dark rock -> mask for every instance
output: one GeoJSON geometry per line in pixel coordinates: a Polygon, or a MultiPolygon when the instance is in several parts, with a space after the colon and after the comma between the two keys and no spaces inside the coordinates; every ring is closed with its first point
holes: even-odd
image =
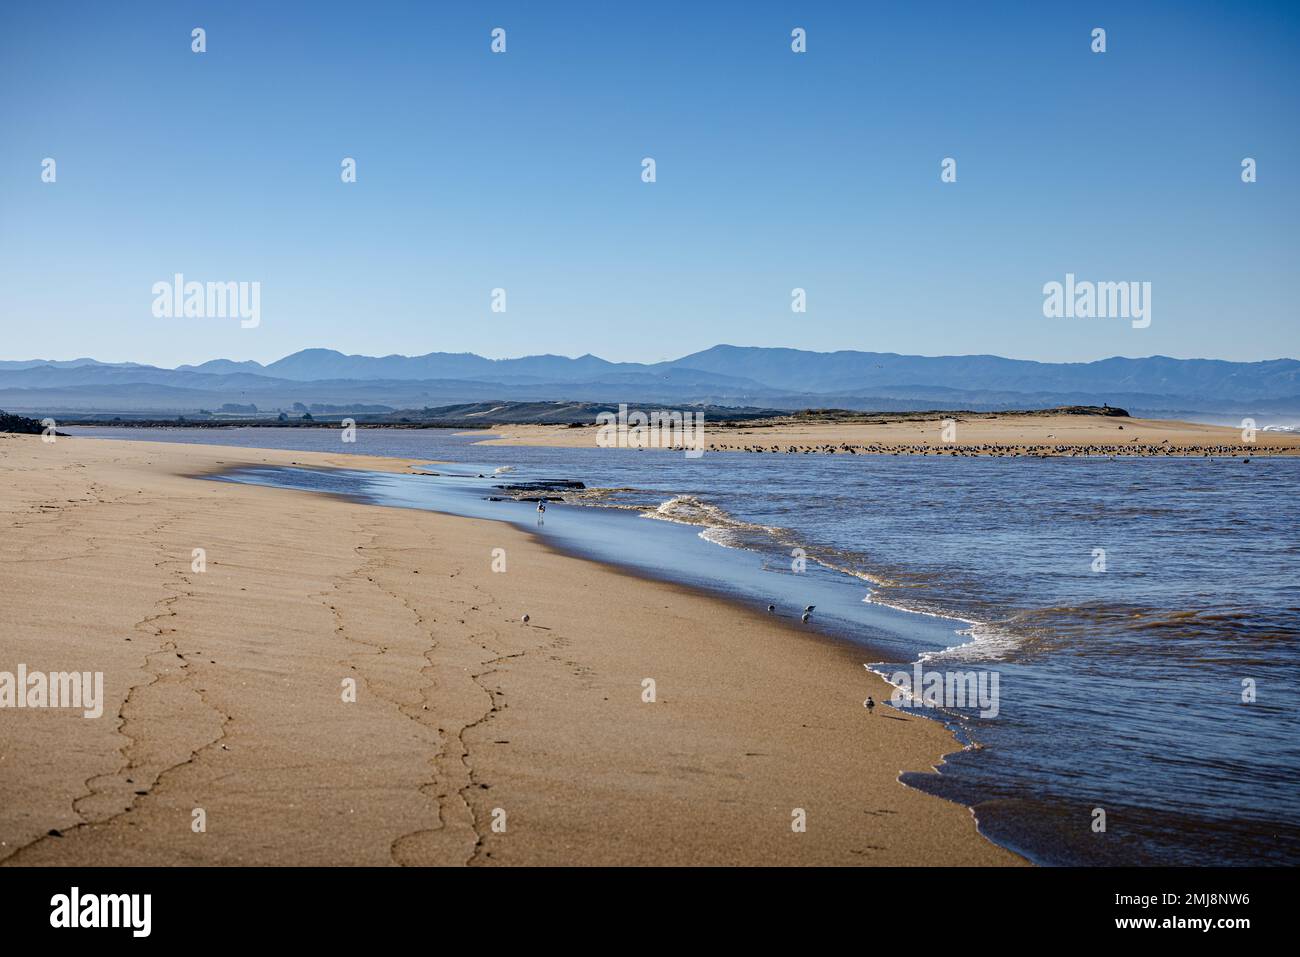
{"type": "MultiPolygon", "coordinates": [[[[21,416],[8,414],[0,410],[0,432],[4,432],[20,434],[44,434],[45,428],[39,421],[21,416]]],[[[57,436],[63,436],[65,433],[53,432],[57,436]]]]}
{"type": "Polygon", "coordinates": [[[572,490],[581,490],[587,488],[583,482],[570,480],[542,480],[512,484],[497,485],[493,487],[508,492],[556,492],[572,490]]]}

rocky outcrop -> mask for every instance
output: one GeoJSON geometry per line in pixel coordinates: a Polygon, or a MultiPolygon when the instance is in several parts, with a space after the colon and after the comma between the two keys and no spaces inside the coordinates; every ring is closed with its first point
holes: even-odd
{"type": "Polygon", "coordinates": [[[39,421],[21,416],[8,414],[0,410],[0,432],[27,434],[42,434],[45,430],[39,421]]]}

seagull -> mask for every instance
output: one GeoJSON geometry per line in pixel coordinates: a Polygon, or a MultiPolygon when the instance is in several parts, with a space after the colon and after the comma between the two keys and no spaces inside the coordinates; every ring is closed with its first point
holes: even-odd
{"type": "Polygon", "coordinates": [[[767,607],[767,611],[770,613],[775,613],[775,605],[770,603],[767,607]]]}
{"type": "Polygon", "coordinates": [[[806,623],[809,619],[811,615],[807,612],[804,612],[801,617],[801,620],[806,623]]]}
{"type": "Polygon", "coordinates": [[[530,616],[528,614],[524,614],[521,619],[523,623],[527,624],[530,620],[530,616]]]}
{"type": "Polygon", "coordinates": [[[810,605],[805,607],[804,612],[805,614],[809,614],[815,609],[816,605],[810,605]]]}

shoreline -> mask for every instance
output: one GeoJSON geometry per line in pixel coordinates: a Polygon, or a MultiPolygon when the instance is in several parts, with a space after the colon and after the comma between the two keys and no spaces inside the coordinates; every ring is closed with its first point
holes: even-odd
{"type": "Polygon", "coordinates": [[[928,771],[961,746],[941,722],[912,715],[861,714],[866,693],[887,699],[889,687],[838,641],[795,630],[715,597],[565,554],[505,523],[354,503],[332,496],[190,479],[237,466],[288,465],[401,472],[424,460],[126,441],[0,436],[0,467],[12,473],[0,498],[12,526],[3,553],[18,577],[3,658],[29,665],[104,670],[108,697],[105,719],[91,723],[46,711],[0,712],[14,727],[0,768],[24,768],[0,779],[0,863],[486,863],[1025,864],[979,834],[971,811],[900,783],[903,771],[928,771]],[[192,834],[188,818],[201,799],[211,806],[208,832],[192,834]],[[189,547],[210,540],[205,574],[190,572],[189,547]],[[339,702],[339,678],[358,677],[358,703],[339,702]],[[492,547],[507,549],[509,573],[490,571],[492,547]],[[293,687],[291,703],[277,710],[263,695],[293,687]],[[807,810],[807,832],[791,831],[792,808],[807,810]],[[641,701],[646,676],[656,676],[657,702],[641,701]],[[121,534],[137,517],[149,522],[147,533],[121,534]],[[509,813],[505,832],[492,829],[497,809],[509,813]],[[84,583],[75,600],[47,600],[84,583]],[[271,622],[275,641],[255,637],[271,622]],[[285,821],[287,798],[300,820],[285,821]]]}
{"type": "MultiPolygon", "coordinates": [[[[690,595],[701,595],[731,607],[738,615],[755,616],[753,605],[736,593],[714,588],[704,588],[658,575],[649,575],[624,562],[612,561],[598,557],[588,550],[572,549],[548,541],[532,528],[520,529],[538,547],[556,555],[594,564],[636,582],[649,582],[690,595]]],[[[958,801],[940,796],[904,781],[904,776],[937,774],[951,755],[967,750],[973,740],[962,726],[939,713],[921,711],[894,711],[934,722],[943,728],[951,738],[951,744],[928,769],[918,772],[900,772],[896,779],[902,787],[966,808],[977,831],[986,841],[1016,857],[1020,865],[1043,866],[1012,843],[999,842],[982,830],[976,809],[958,801]]],[[[802,639],[823,643],[852,657],[868,650],[875,656],[887,656],[887,651],[852,639],[842,632],[816,628],[796,630],[791,623],[786,630],[802,639]]],[[[872,602],[877,606],[908,616],[918,615],[977,628],[981,622],[883,602],[872,602]]],[[[879,661],[864,663],[867,673],[884,684],[878,695],[881,710],[889,710],[888,697],[894,689],[886,677],[896,666],[882,667],[884,657],[879,661]]],[[[315,491],[307,494],[324,495],[373,507],[414,508],[420,507],[390,505],[360,493],[315,491]]],[[[934,655],[976,643],[980,640],[972,634],[968,639],[936,652],[921,652],[919,660],[913,664],[923,666],[934,655]]],[[[403,461],[410,468],[460,464],[429,459],[384,458],[390,461],[403,461]]],[[[222,478],[230,469],[224,466],[195,477],[222,478]]],[[[829,571],[855,577],[854,573],[812,558],[829,571]]],[[[579,510],[603,507],[592,503],[563,503],[579,510]]],[[[461,516],[471,521],[511,523],[507,518],[489,519],[461,516]]],[[[428,472],[410,472],[414,474],[435,476],[451,473],[428,472]]],[[[456,515],[440,509],[428,509],[437,514],[456,515]]],[[[402,469],[383,469],[398,474],[409,474],[402,469]]],[[[291,462],[289,466],[312,467],[300,462],[291,462]]],[[[689,529],[702,527],[683,522],[689,529]]],[[[345,468],[345,464],[331,467],[345,468]]],[[[472,444],[499,444],[489,442],[472,444]]]]}
{"type": "MultiPolygon", "coordinates": [[[[965,413],[928,418],[884,415],[843,422],[707,423],[694,438],[694,447],[705,452],[739,452],[757,454],[924,455],[960,457],[1106,457],[1160,458],[1201,457],[1226,458],[1300,455],[1300,433],[1258,429],[1247,442],[1242,428],[1122,416],[965,413]]],[[[474,444],[585,448],[601,448],[601,430],[594,426],[494,425],[487,429],[461,432],[480,439],[474,444]]],[[[660,433],[649,432],[639,448],[657,451],[683,451],[685,433],[666,430],[660,433]]],[[[628,435],[620,447],[638,449],[637,436],[628,435]]]]}

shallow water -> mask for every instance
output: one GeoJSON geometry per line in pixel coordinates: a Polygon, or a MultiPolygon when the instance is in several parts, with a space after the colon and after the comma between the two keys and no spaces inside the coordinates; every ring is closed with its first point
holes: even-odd
{"type": "Polygon", "coordinates": [[[905,775],[907,783],[972,806],[984,833],[1042,863],[1300,863],[1300,722],[1290,700],[1300,676],[1300,460],[993,459],[709,453],[698,459],[657,451],[550,449],[471,445],[474,439],[439,430],[362,430],[354,447],[341,447],[337,431],[290,429],[189,430],[68,429],[108,437],[373,454],[455,461],[463,478],[256,469],[242,479],[351,492],[372,500],[515,521],[562,548],[724,594],[796,618],[804,603],[818,605],[811,624],[857,643],[887,673],[921,659],[929,670],[996,670],[999,680],[998,714],[984,719],[972,708],[947,708],[938,714],[979,746],[951,755],[941,774],[905,775]],[[494,483],[571,478],[607,491],[577,497],[600,508],[553,506],[539,529],[533,504],[485,501],[494,483]],[[806,571],[792,570],[796,547],[806,550],[806,571]],[[1092,830],[1097,808],[1106,811],[1106,832],[1092,830]],[[1243,702],[1243,685],[1253,683],[1255,701],[1243,702]],[[503,465],[512,473],[481,480],[503,465]]]}

